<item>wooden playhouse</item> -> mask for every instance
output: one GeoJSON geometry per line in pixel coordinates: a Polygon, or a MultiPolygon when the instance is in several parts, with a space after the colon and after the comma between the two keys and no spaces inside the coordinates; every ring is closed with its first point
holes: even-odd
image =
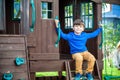
{"type": "MultiPolygon", "coordinates": [[[[55,25],[54,20],[55,16],[59,16],[59,18],[63,32],[67,33],[71,31],[72,31],[72,29],[73,21],[78,18],[82,18],[85,23],[86,28],[85,29],[86,32],[91,32],[98,28],[98,22],[102,20],[102,2],[116,4],[120,4],[120,0],[1,0],[0,3],[0,77],[3,77],[2,76],[5,72],[10,71],[14,76],[13,80],[17,80],[22,78],[22,77],[26,80],[34,80],[36,79],[35,74],[35,72],[41,72],[58,71],[59,73],[59,80],[62,75],[61,74],[62,71],[66,71],[67,75],[66,80],[71,80],[70,75],[70,69],[68,68],[74,67],[73,65],[69,65],[68,61],[72,60],[70,55],[69,53],[69,49],[68,45],[66,41],[61,39],[58,47],[57,48],[54,46],[55,42],[57,39],[57,35],[55,29],[55,25]],[[20,66],[16,66],[14,63],[14,59],[18,56],[24,58],[25,58],[26,63],[20,66]]],[[[100,43],[101,38],[100,36],[93,39],[90,39],[87,44],[88,48],[89,51],[96,57],[98,65],[96,67],[95,65],[94,76],[97,76],[96,80],[98,80],[102,70],[102,56],[103,58],[102,52],[98,47],[100,43]]]]}

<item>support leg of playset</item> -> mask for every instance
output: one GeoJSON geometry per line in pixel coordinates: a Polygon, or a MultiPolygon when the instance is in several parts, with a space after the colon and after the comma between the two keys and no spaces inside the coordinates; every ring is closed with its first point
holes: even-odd
{"type": "Polygon", "coordinates": [[[30,76],[31,80],[36,80],[35,72],[30,72],[30,76]]]}

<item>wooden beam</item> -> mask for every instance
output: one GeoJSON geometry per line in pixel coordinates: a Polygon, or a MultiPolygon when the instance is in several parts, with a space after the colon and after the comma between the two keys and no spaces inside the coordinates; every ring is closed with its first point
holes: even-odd
{"type": "Polygon", "coordinates": [[[97,3],[102,3],[103,2],[113,4],[120,4],[120,1],[118,0],[90,0],[97,3]]]}
{"type": "Polygon", "coordinates": [[[29,32],[29,0],[20,0],[22,1],[21,4],[22,5],[21,10],[21,34],[23,34],[27,35],[29,32]]]}
{"type": "Polygon", "coordinates": [[[64,65],[65,67],[64,62],[66,61],[62,60],[42,60],[40,61],[30,61],[30,72],[43,72],[48,71],[46,72],[51,71],[61,71],[65,70],[65,69],[64,65]]]}
{"type": "Polygon", "coordinates": [[[60,59],[59,56],[61,54],[57,53],[30,53],[30,60],[59,60],[60,59]]]}

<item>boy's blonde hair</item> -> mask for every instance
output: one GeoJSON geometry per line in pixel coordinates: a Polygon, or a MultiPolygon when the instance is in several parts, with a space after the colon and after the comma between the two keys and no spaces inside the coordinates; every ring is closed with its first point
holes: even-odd
{"type": "Polygon", "coordinates": [[[73,26],[76,25],[81,25],[85,26],[83,21],[80,19],[76,19],[73,24],[73,26]]]}

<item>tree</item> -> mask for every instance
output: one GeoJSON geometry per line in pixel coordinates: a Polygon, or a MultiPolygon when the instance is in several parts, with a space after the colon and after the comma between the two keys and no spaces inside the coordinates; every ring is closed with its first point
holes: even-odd
{"type": "Polygon", "coordinates": [[[113,50],[115,49],[117,44],[120,40],[120,35],[119,37],[120,33],[120,25],[117,25],[116,29],[114,26],[114,23],[109,23],[111,24],[104,25],[104,42],[103,42],[105,49],[105,53],[109,55],[110,55],[113,50]]]}

